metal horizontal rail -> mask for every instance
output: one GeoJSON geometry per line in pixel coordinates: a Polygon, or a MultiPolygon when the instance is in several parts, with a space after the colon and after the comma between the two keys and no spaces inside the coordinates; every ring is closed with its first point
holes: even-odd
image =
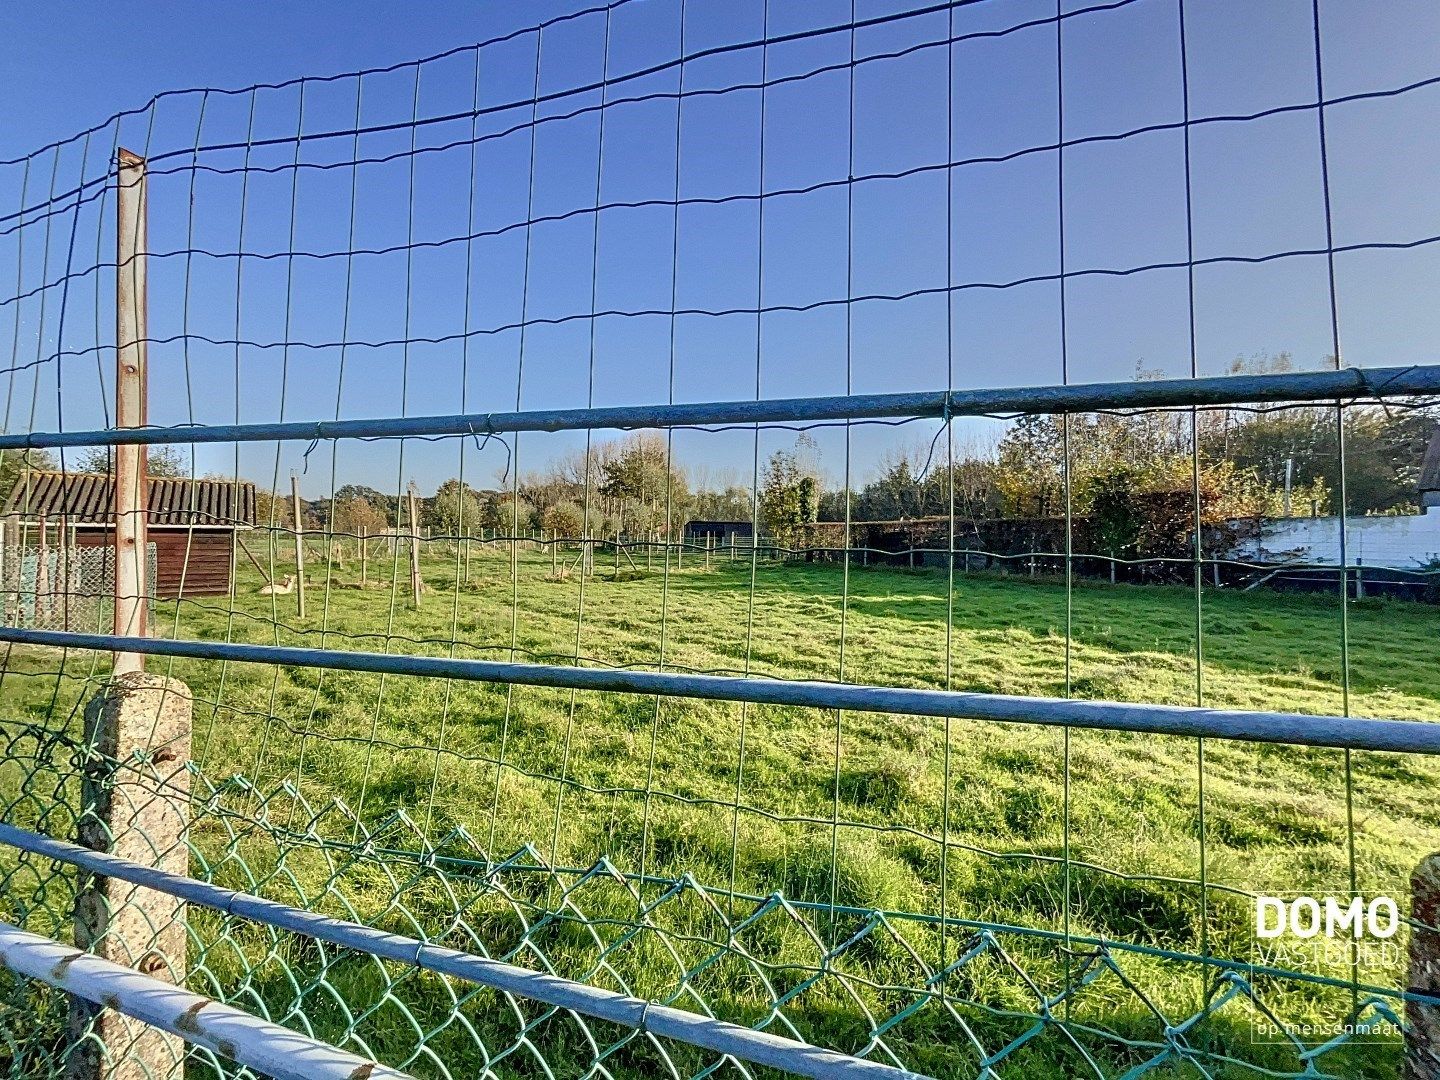
{"type": "Polygon", "coordinates": [[[15,644],[281,665],[562,688],[913,715],[1364,750],[1440,755],[1440,723],[1102,701],[1093,701],[826,682],[600,668],[209,641],[164,639],[2,627],[0,641],[15,644]]]}
{"type": "Polygon", "coordinates": [[[0,434],[0,450],[131,444],[178,444],[484,435],[524,431],[638,429],[984,415],[1082,413],[1102,410],[1333,401],[1440,394],[1440,365],[1414,366],[1008,388],[677,404],[287,422],[180,426],[0,434]]]}
{"type": "Polygon", "coordinates": [[[45,937],[0,922],[0,966],[93,1003],[103,1005],[278,1080],[413,1080],[410,1076],[221,1003],[45,937]]]}
{"type": "MultiPolygon", "coordinates": [[[[234,916],[523,997],[801,1076],[848,1080],[928,1080],[923,1075],[634,997],[320,914],[164,871],[0,823],[0,843],[134,884],[234,916]]],[[[402,1075],[376,1072],[374,1077],[402,1075]]],[[[331,1076],[312,1072],[304,1076],[331,1076]]]]}

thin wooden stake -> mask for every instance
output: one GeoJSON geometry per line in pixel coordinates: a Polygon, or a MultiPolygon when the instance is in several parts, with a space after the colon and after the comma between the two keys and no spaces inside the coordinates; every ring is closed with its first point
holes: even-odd
{"type": "Polygon", "coordinates": [[[298,485],[298,477],[292,474],[291,478],[293,523],[296,571],[294,589],[297,601],[297,614],[302,620],[306,616],[305,600],[303,525],[302,508],[298,485]]]}
{"type": "Polygon", "coordinates": [[[48,628],[53,611],[53,597],[49,567],[49,553],[47,541],[48,526],[46,517],[40,516],[38,524],[39,535],[34,592],[35,600],[35,625],[48,628]]]}
{"type": "Polygon", "coordinates": [[[58,543],[59,553],[58,568],[61,584],[62,627],[66,630],[73,630],[70,621],[70,597],[72,592],[71,573],[71,552],[68,517],[62,514],[59,520],[58,543]]]}
{"type": "MultiPolygon", "coordinates": [[[[116,427],[140,427],[147,424],[147,294],[146,261],[147,243],[146,164],[143,158],[123,148],[118,152],[116,318],[116,427]]],[[[114,505],[115,530],[114,629],[117,635],[145,636],[148,629],[146,566],[148,489],[146,448],[142,445],[115,446],[114,505]]],[[[144,671],[143,655],[136,653],[116,653],[112,669],[114,675],[144,671]]]]}
{"type": "Polygon", "coordinates": [[[418,507],[413,482],[407,494],[407,502],[411,532],[410,555],[410,573],[413,605],[418,608],[421,600],[420,554],[419,549],[420,539],[418,507]]]}

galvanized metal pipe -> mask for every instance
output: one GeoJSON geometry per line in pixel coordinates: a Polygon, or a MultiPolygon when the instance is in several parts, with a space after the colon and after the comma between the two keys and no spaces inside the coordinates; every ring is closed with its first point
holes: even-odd
{"type": "Polygon", "coordinates": [[[521,411],[343,420],[185,426],[134,430],[104,430],[0,434],[0,450],[134,444],[178,444],[478,435],[523,431],[637,429],[922,417],[1073,413],[1102,410],[1350,400],[1440,394],[1440,365],[1411,366],[1011,388],[555,410],[521,411]]]}
{"type": "Polygon", "coordinates": [[[952,718],[1381,751],[1440,755],[1440,723],[1102,701],[1093,701],[807,681],[568,666],[207,641],[135,638],[8,627],[0,627],[0,642],[104,651],[131,649],[158,655],[551,687],[952,718]]]}
{"type": "Polygon", "coordinates": [[[408,1075],[218,1002],[42,936],[0,922],[0,966],[96,1004],[103,1005],[279,1080],[413,1080],[408,1075]]]}
{"type": "Polygon", "coordinates": [[[844,1080],[928,1080],[923,1075],[597,987],[394,934],[202,882],[0,823],[0,843],[173,896],[194,904],[399,963],[417,967],[720,1053],[805,1077],[844,1080]]]}

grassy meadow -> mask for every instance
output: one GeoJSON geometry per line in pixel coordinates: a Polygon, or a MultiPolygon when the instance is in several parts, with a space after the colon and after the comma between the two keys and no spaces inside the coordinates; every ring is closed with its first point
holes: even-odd
{"type": "MultiPolygon", "coordinates": [[[[332,863],[299,856],[279,875],[273,838],[243,835],[247,814],[342,843],[399,813],[445,850],[501,861],[527,845],[545,865],[583,869],[606,857],[620,872],[671,880],[687,873],[735,910],[726,890],[761,897],[777,892],[802,905],[820,945],[781,911],[740,935],[758,966],[716,961],[691,981],[717,1014],[758,1023],[775,997],[864,921],[851,908],[1034,928],[1186,953],[1255,960],[1250,893],[1346,894],[1406,896],[1413,864],[1440,845],[1440,762],[1314,749],[954,721],[912,717],[483,685],[253,665],[152,659],[148,668],[184,679],[195,695],[197,787],[221,786],[228,816],[198,814],[195,841],[222,882],[334,907],[415,932],[394,903],[396,872],[355,857],[336,880],[332,863]]],[[[157,604],[158,634],[379,651],[630,666],[1088,698],[1337,713],[1346,710],[1338,597],[1220,590],[1193,590],[991,576],[877,567],[712,560],[598,552],[593,576],[580,579],[572,552],[525,544],[515,556],[505,544],[474,545],[468,562],[440,543],[423,558],[424,598],[410,605],[405,556],[372,555],[364,588],[355,561],[311,563],[304,620],[291,596],[260,596],[261,575],[242,561],[236,596],[157,604]]],[[[908,1066],[940,1076],[973,1076],[1041,1010],[1016,965],[1052,994],[1084,968],[1049,939],[1001,934],[998,950],[955,972],[944,985],[960,1005],[925,1004],[883,1035],[908,1066]]],[[[1149,1041],[1202,1008],[1205,983],[1198,966],[1140,952],[1115,952],[1128,983],[1106,971],[1054,1008],[1080,1025],[1075,1044],[1049,1030],[994,1065],[1007,1076],[1115,1075],[1151,1055],[1085,1029],[1149,1041]]],[[[908,1008],[926,975],[967,947],[966,931],[901,918],[836,955],[834,971],[783,1009],[801,1036],[858,1051],[875,1023],[908,1008]]],[[[1355,716],[1440,719],[1440,607],[1366,599],[1348,610],[1348,711],[1355,716]]],[[[5,717],[72,731],[105,659],[13,649],[0,682],[5,717]]],[[[616,945],[615,970],[635,992],[664,996],[717,930],[702,905],[680,899],[665,907],[683,964],[648,933],[616,945]]],[[[1212,1076],[1257,1076],[1243,1061],[1285,1074],[1303,1069],[1291,1047],[1253,1042],[1254,1008],[1239,996],[1184,1035],[1189,1044],[1236,1060],[1206,1063],[1212,1076]]],[[[380,1009],[362,1023],[316,1007],[316,1031],[365,1032],[370,1048],[422,1076],[447,1075],[415,1051],[416,1032],[380,1009]]],[[[449,1027],[425,1044],[443,1061],[472,1066],[515,1035],[497,998],[472,1001],[486,1039],[449,1027]]],[[[1350,993],[1259,976],[1264,1002],[1287,1020],[1343,1021],[1350,993]]],[[[595,884],[578,904],[610,943],[636,915],[632,893],[595,884]]],[[[1395,1076],[1395,1040],[1321,1058],[1330,1075],[1395,1076]]],[[[587,975],[596,942],[562,919],[547,948],[556,970],[587,975]]],[[[451,901],[431,877],[404,895],[425,930],[444,935],[451,901]]],[[[513,932],[513,909],[476,902],[467,921],[487,947],[513,932]]],[[[259,943],[247,993],[274,1002],[289,992],[259,943]]],[[[409,982],[410,1010],[441,1024],[451,999],[435,984],[409,982]]],[[[616,1052],[616,1075],[664,1073],[638,1041],[616,1052]]],[[[376,966],[325,968],[327,978],[377,996],[376,966]]],[[[1403,987],[1404,968],[1393,954],[1360,971],[1361,982],[1403,987]]],[[[553,1035],[555,1053],[593,1054],[571,1025],[553,1035]]],[[[1295,960],[1318,974],[1348,978],[1349,965],[1336,958],[1295,960]]],[[[221,982],[246,966],[219,950],[205,961],[221,982]]],[[[494,1066],[500,1075],[540,1074],[521,1052],[494,1066]]],[[[1170,1063],[1150,1075],[1196,1075],[1189,1065],[1170,1063]]],[[[537,911],[554,902],[549,892],[526,901],[537,911]]]]}

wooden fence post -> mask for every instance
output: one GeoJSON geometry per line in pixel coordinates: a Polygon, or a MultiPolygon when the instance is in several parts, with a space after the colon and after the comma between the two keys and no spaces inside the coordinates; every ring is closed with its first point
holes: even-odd
{"type": "MultiPolygon", "coordinates": [[[[77,828],[82,845],[175,874],[188,875],[187,839],[192,705],[190,690],[179,680],[130,671],[117,677],[86,707],[82,812],[77,828]]],[[[185,908],[183,902],[164,893],[109,878],[80,873],[75,904],[76,946],[164,981],[183,986],[187,973],[185,908]]],[[[73,1050],[66,1061],[66,1080],[131,1080],[179,1076],[187,1048],[181,1038],[135,1022],[118,1013],[71,998],[70,1021],[73,1050]]]]}
{"type": "MultiPolygon", "coordinates": [[[[1411,876],[1411,917],[1414,923],[1409,944],[1409,987],[1416,992],[1440,996],[1440,931],[1427,928],[1440,926],[1440,852],[1423,858],[1411,876]]],[[[1440,1006],[1411,1001],[1406,1003],[1406,1019],[1404,1080],[1430,1080],[1440,1074],[1440,1006]]]]}
{"type": "Polygon", "coordinates": [[[359,527],[359,545],[358,558],[360,569],[360,583],[363,589],[367,582],[368,527],[362,523],[359,527]]]}
{"type": "Polygon", "coordinates": [[[420,607],[422,587],[420,573],[420,555],[419,550],[420,536],[418,506],[413,482],[407,493],[407,502],[410,526],[410,569],[412,600],[415,607],[420,607]]]}
{"type": "Polygon", "coordinates": [[[62,514],[59,519],[59,526],[57,540],[59,554],[58,565],[58,574],[60,579],[62,628],[68,631],[73,630],[70,618],[70,598],[74,590],[72,580],[70,529],[68,517],[62,514]]]}
{"type": "MultiPolygon", "coordinates": [[[[139,427],[147,425],[147,271],[146,160],[122,148],[118,153],[117,184],[116,353],[116,427],[139,427]]],[[[116,635],[144,636],[148,631],[147,544],[148,481],[146,448],[142,445],[114,447],[114,556],[114,626],[116,635]]],[[[143,653],[115,653],[112,671],[116,674],[144,671],[143,653]]]]}
{"type": "Polygon", "coordinates": [[[38,521],[38,540],[36,569],[34,586],[35,620],[36,625],[48,629],[54,629],[50,625],[51,615],[53,611],[53,598],[49,571],[48,524],[46,517],[41,516],[38,521]]]}
{"type": "Polygon", "coordinates": [[[291,473],[293,526],[295,547],[295,561],[296,569],[294,589],[297,600],[297,616],[303,619],[306,613],[305,601],[303,527],[302,506],[298,486],[298,477],[291,473]]]}

